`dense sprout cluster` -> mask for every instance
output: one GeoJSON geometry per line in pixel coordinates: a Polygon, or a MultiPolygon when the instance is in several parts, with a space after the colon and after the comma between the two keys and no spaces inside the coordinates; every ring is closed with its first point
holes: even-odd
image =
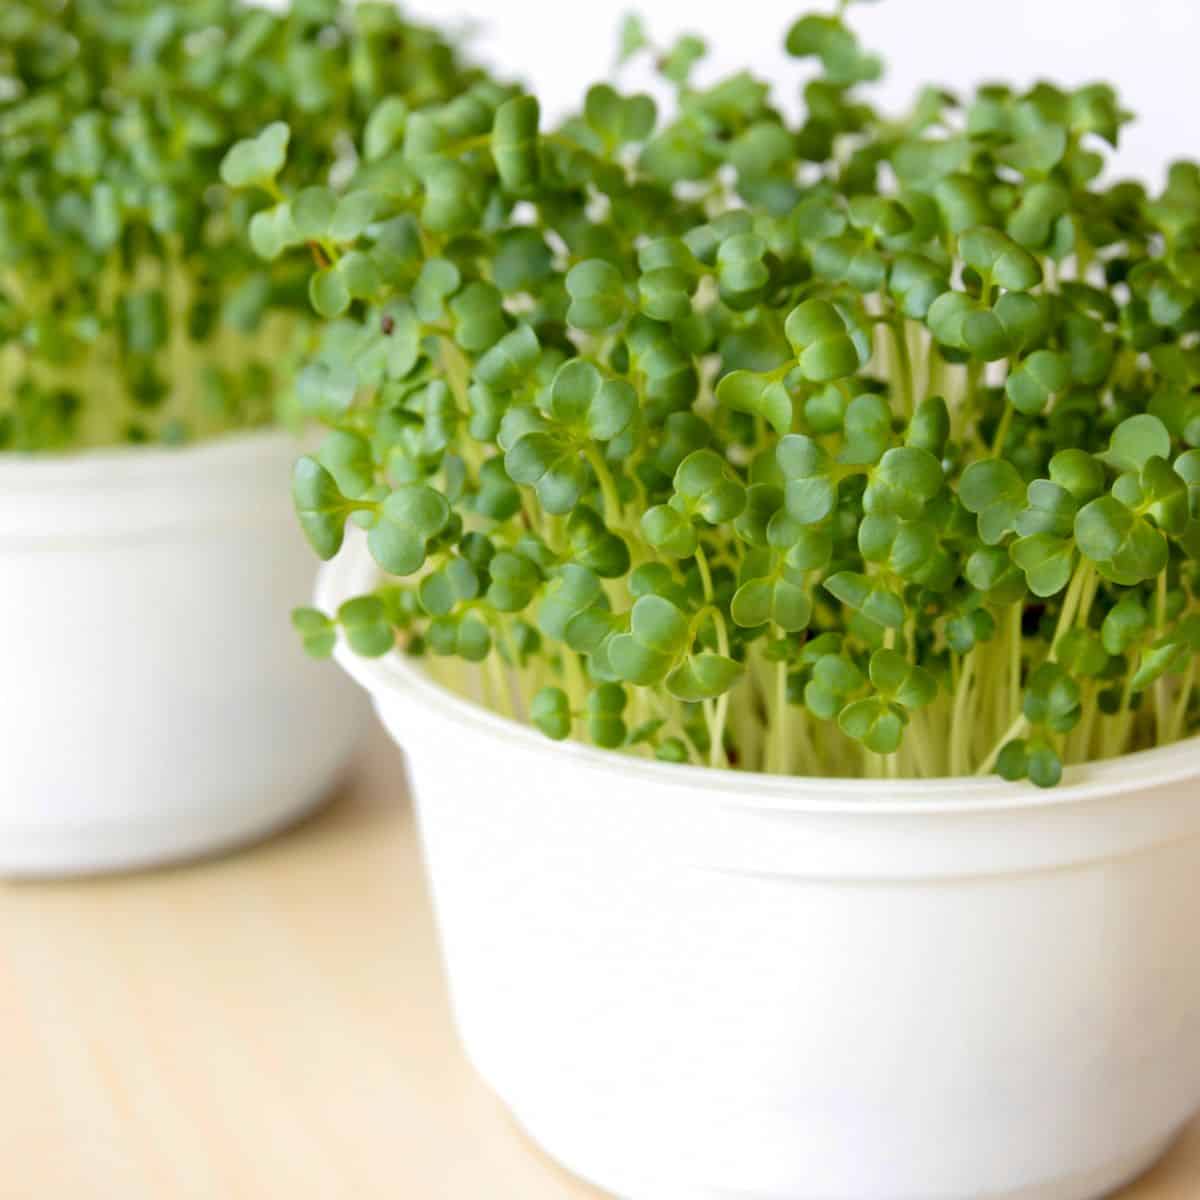
{"type": "Polygon", "coordinates": [[[0,8],[0,449],[41,450],[130,441],[178,440],[271,420],[298,334],[309,322],[303,263],[263,264],[245,245],[245,227],[255,203],[220,186],[216,169],[228,147],[272,120],[286,120],[297,134],[292,168],[306,179],[353,170],[353,131],[382,100],[423,105],[451,97],[472,79],[440,36],[404,22],[387,3],[343,7],[339,0],[296,0],[280,15],[237,0],[7,0],[0,8]]]}
{"type": "MultiPolygon", "coordinates": [[[[535,98],[484,82],[443,106],[376,108],[362,133],[363,165],[344,190],[308,186],[261,212],[250,235],[272,262],[296,246],[320,247],[309,295],[328,328],[299,388],[304,408],[331,429],[319,453],[298,463],[293,488],[300,519],[318,553],[332,557],[352,522],[381,570],[381,586],[330,614],[304,609],[294,619],[311,651],[328,654],[338,635],[366,656],[404,646],[544,732],[679,761],[811,775],[924,776],[992,771],[1052,786],[1066,764],[1174,740],[1195,729],[1200,619],[1200,168],[1177,164],[1161,197],[1134,183],[1101,183],[1104,156],[1128,118],[1109,87],[987,86],[965,101],[930,87],[901,122],[881,119],[855,91],[881,70],[839,16],[804,16],[786,35],[790,53],[816,63],[800,123],[789,123],[749,73],[695,87],[696,38],[655,52],[631,23],[626,50],[654,54],[676,97],[667,120],[649,97],[593,86],[579,116],[546,133],[535,98]]],[[[243,179],[275,194],[274,130],[238,149],[243,179]]]]}

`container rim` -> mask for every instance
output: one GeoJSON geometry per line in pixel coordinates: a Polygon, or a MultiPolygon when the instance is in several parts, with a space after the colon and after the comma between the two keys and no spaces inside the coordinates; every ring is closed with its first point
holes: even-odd
{"type": "Polygon", "coordinates": [[[275,458],[289,445],[301,453],[302,436],[285,428],[270,426],[233,431],[181,445],[114,445],[75,450],[42,452],[0,451],[0,492],[54,492],[65,488],[118,490],[124,487],[162,481],[163,477],[179,478],[180,473],[212,475],[214,469],[239,470],[260,461],[275,458]]]}
{"type": "MultiPolygon", "coordinates": [[[[569,741],[554,742],[530,726],[495,713],[431,680],[412,660],[395,650],[380,659],[366,659],[354,653],[340,636],[334,658],[346,672],[378,700],[403,695],[412,711],[452,723],[488,740],[589,769],[683,788],[719,793],[722,801],[739,806],[809,814],[887,814],[900,815],[977,814],[1013,810],[1055,809],[1120,795],[1135,785],[1138,791],[1200,776],[1200,734],[1166,746],[1068,768],[1058,787],[1042,790],[1027,782],[1011,783],[993,775],[891,780],[769,775],[761,772],[719,770],[699,765],[661,763],[569,741]]],[[[329,611],[377,583],[379,573],[361,538],[350,538],[340,555],[324,565],[317,578],[315,605],[329,611]]]]}

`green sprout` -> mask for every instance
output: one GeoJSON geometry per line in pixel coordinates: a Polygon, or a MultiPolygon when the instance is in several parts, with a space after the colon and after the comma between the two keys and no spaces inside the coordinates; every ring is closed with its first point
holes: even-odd
{"type": "MultiPolygon", "coordinates": [[[[307,268],[296,261],[263,262],[247,245],[247,231],[259,251],[282,234],[263,213],[280,183],[290,129],[295,133],[290,169],[308,181],[336,179],[355,169],[352,137],[370,113],[403,111],[453,97],[475,78],[438,34],[403,21],[386,3],[342,4],[340,0],[296,0],[279,15],[239,0],[121,0],[6,0],[0,12],[0,450],[41,451],[128,442],[176,442],[262,424],[287,413],[292,367],[304,352],[313,322],[306,298],[307,268]],[[228,158],[220,183],[217,170],[228,148],[266,125],[266,131],[228,158]]],[[[338,234],[352,232],[365,210],[350,202],[339,216],[338,234]]],[[[372,144],[386,144],[388,129],[375,124],[372,144]]]]}
{"type": "MultiPolygon", "coordinates": [[[[1178,162],[1161,197],[1134,183],[1103,183],[1104,154],[1129,119],[1110,87],[986,86],[964,100],[929,87],[903,121],[882,120],[855,90],[882,70],[840,16],[804,16],[786,35],[791,54],[816,61],[801,121],[789,123],[749,72],[696,87],[697,38],[656,50],[637,21],[625,24],[623,55],[651,54],[675,92],[670,114],[604,83],[590,89],[579,115],[548,131],[532,96],[481,80],[456,99],[402,111],[385,102],[366,121],[360,167],[334,191],[287,188],[257,241],[270,257],[314,241],[322,250],[309,295],[327,324],[300,391],[305,411],[331,429],[323,448],[296,468],[295,495],[305,529],[322,558],[338,552],[348,523],[362,532],[383,580],[370,605],[296,616],[308,648],[326,655],[339,629],[357,652],[382,655],[399,643],[449,681],[547,734],[672,761],[817,776],[896,778],[992,773],[1053,786],[1065,766],[1184,738],[1200,721],[1200,166],[1178,162]]],[[[247,182],[278,157],[270,129],[227,159],[247,182]]]]}

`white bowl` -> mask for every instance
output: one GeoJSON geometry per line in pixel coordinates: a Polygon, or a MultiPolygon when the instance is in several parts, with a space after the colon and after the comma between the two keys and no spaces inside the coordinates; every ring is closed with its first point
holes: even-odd
{"type": "MultiPolygon", "coordinates": [[[[341,647],[339,661],[370,693],[389,731],[406,750],[459,1034],[471,1060],[537,1142],[577,1174],[632,1200],[1089,1200],[1147,1168],[1200,1105],[1200,739],[1076,770],[1053,792],[987,779],[881,782],[768,777],[654,763],[547,739],[450,694],[397,654],[370,662],[341,647]]],[[[357,542],[321,575],[317,601],[327,608],[373,584],[375,568],[357,542]]]]}
{"type": "Polygon", "coordinates": [[[363,726],[366,707],[332,667],[307,660],[289,623],[289,610],[307,601],[314,573],[312,556],[298,531],[288,498],[288,473],[298,450],[294,438],[277,431],[234,436],[185,448],[128,448],[59,456],[0,456],[0,874],[61,874],[129,868],[204,854],[262,836],[302,815],[325,795],[363,726]]]}

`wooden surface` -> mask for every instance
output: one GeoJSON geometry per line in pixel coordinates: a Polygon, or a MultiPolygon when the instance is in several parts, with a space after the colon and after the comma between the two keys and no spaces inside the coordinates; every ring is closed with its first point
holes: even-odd
{"type": "MultiPolygon", "coordinates": [[[[453,1037],[398,754],[377,734],[331,807],[281,839],[221,861],[130,877],[67,883],[0,885],[0,1196],[17,1200],[593,1200],[602,1194],[570,1179],[529,1145],[464,1061],[453,1037]]],[[[1122,1200],[1196,1200],[1200,1195],[1200,1129],[1197,1122],[1158,1169],[1123,1195],[1122,1200]]]]}

